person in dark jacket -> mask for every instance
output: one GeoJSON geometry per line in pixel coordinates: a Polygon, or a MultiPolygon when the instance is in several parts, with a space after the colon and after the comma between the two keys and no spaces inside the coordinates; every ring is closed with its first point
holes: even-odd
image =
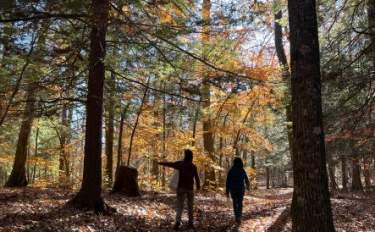
{"type": "Polygon", "coordinates": [[[189,223],[189,228],[194,228],[193,221],[193,213],[194,191],[194,180],[195,178],[196,188],[198,191],[200,188],[200,181],[196,167],[193,163],[193,155],[192,151],[187,149],[188,150],[184,150],[184,160],[175,162],[159,162],[159,165],[162,165],[176,169],[179,171],[179,179],[177,187],[177,192],[176,215],[176,222],[174,228],[177,231],[181,223],[181,217],[183,209],[185,198],[187,198],[188,209],[189,223]]]}
{"type": "Polygon", "coordinates": [[[241,159],[242,158],[236,157],[233,162],[233,165],[229,171],[227,176],[226,183],[226,193],[227,197],[231,196],[233,203],[233,207],[234,211],[235,219],[238,224],[241,223],[242,212],[243,204],[243,200],[245,192],[245,184],[248,191],[250,190],[250,183],[247,175],[243,167],[243,163],[241,159]]]}

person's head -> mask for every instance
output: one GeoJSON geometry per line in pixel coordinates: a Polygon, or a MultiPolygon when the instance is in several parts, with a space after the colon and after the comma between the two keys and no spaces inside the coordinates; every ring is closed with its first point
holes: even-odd
{"type": "Polygon", "coordinates": [[[193,160],[193,152],[189,149],[185,149],[184,152],[184,161],[188,162],[192,162],[193,160]]]}
{"type": "Polygon", "coordinates": [[[243,168],[244,166],[242,159],[238,157],[236,157],[233,161],[233,168],[243,168]]]}

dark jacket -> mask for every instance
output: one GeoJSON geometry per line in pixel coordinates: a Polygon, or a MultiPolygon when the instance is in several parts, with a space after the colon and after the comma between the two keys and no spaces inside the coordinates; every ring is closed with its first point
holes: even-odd
{"type": "Polygon", "coordinates": [[[248,190],[250,187],[250,183],[247,175],[244,169],[243,168],[235,167],[236,166],[232,167],[228,173],[226,183],[226,191],[227,195],[229,192],[243,192],[245,189],[245,183],[248,190]]]}
{"type": "Polygon", "coordinates": [[[159,162],[160,165],[162,165],[176,169],[179,171],[179,176],[178,189],[180,189],[193,190],[194,180],[195,179],[197,189],[199,190],[200,188],[200,181],[197,170],[196,166],[191,162],[187,161],[179,161],[175,162],[159,162]]]}

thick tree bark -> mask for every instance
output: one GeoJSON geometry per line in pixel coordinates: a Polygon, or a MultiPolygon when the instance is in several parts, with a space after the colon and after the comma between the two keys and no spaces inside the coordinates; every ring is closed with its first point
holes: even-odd
{"type": "Polygon", "coordinates": [[[363,191],[363,187],[361,179],[361,169],[359,161],[359,159],[354,153],[354,157],[352,159],[352,191],[363,191]]]}
{"type": "Polygon", "coordinates": [[[84,164],[82,184],[81,188],[77,195],[71,200],[71,204],[76,208],[88,210],[94,210],[100,212],[105,210],[105,205],[101,196],[102,174],[101,168],[102,164],[101,159],[101,151],[102,147],[101,142],[102,133],[103,99],[103,92],[105,73],[104,61],[106,50],[106,45],[105,40],[107,27],[107,23],[109,11],[109,0],[92,0],[92,20],[90,38],[89,70],[88,87],[88,91],[86,107],[86,123],[84,155],[84,164]]]}
{"type": "Polygon", "coordinates": [[[347,166],[347,162],[346,157],[347,156],[343,155],[341,157],[341,164],[342,180],[342,190],[346,192],[348,189],[348,179],[347,166]]]}
{"type": "MultiPolygon", "coordinates": [[[[209,111],[211,103],[211,86],[207,81],[209,77],[208,71],[204,66],[202,69],[203,80],[204,82],[202,85],[201,93],[203,112],[204,112],[202,126],[203,124],[203,143],[204,149],[210,159],[213,161],[215,160],[214,151],[214,136],[212,132],[212,120],[210,116],[209,111]]],[[[203,59],[206,60],[208,59],[208,50],[207,46],[210,41],[210,30],[211,0],[203,0],[202,12],[203,26],[201,38],[203,49],[203,59]]],[[[207,165],[205,172],[205,179],[204,184],[205,188],[215,187],[216,183],[214,170],[211,166],[207,165]]]]}
{"type": "MultiPolygon", "coordinates": [[[[288,92],[285,98],[286,119],[288,123],[292,122],[292,113],[291,96],[290,98],[291,90],[291,79],[290,81],[291,76],[287,59],[284,48],[283,41],[282,28],[278,21],[282,19],[282,12],[280,9],[274,16],[275,20],[274,24],[275,44],[276,53],[282,70],[282,75],[285,80],[286,80],[287,84],[287,88],[288,92]]],[[[292,145],[293,139],[292,126],[288,124],[287,123],[287,128],[289,148],[290,154],[292,154],[292,145]]]]}
{"type": "Polygon", "coordinates": [[[326,166],[326,160],[324,134],[322,119],[322,109],[320,67],[319,46],[317,21],[315,0],[288,0],[291,50],[291,80],[292,100],[293,144],[292,157],[294,176],[294,188],[292,204],[292,230],[295,232],[318,231],[335,231],[333,223],[326,166]]]}
{"type": "Polygon", "coordinates": [[[22,187],[28,184],[26,177],[26,170],[25,168],[27,156],[27,149],[30,135],[35,114],[36,99],[35,94],[35,88],[34,84],[30,83],[28,88],[26,102],[25,110],[23,115],[23,119],[18,136],[18,140],[16,149],[15,160],[13,166],[12,171],[4,187],[22,187]]]}
{"type": "Polygon", "coordinates": [[[116,170],[115,180],[112,192],[115,193],[120,193],[130,197],[140,196],[140,192],[139,190],[137,176],[138,178],[138,173],[137,169],[127,166],[119,166],[116,170]]]}
{"type": "Polygon", "coordinates": [[[112,71],[109,80],[108,78],[107,93],[106,111],[107,113],[106,121],[105,138],[105,143],[106,165],[106,176],[108,180],[109,185],[111,185],[113,176],[113,155],[114,133],[114,128],[115,106],[115,75],[112,71]]]}

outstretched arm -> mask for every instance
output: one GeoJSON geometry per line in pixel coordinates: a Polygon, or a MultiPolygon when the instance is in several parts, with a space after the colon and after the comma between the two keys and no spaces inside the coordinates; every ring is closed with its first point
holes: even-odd
{"type": "Polygon", "coordinates": [[[173,168],[178,169],[178,165],[177,162],[158,162],[158,164],[164,166],[173,168]]]}

